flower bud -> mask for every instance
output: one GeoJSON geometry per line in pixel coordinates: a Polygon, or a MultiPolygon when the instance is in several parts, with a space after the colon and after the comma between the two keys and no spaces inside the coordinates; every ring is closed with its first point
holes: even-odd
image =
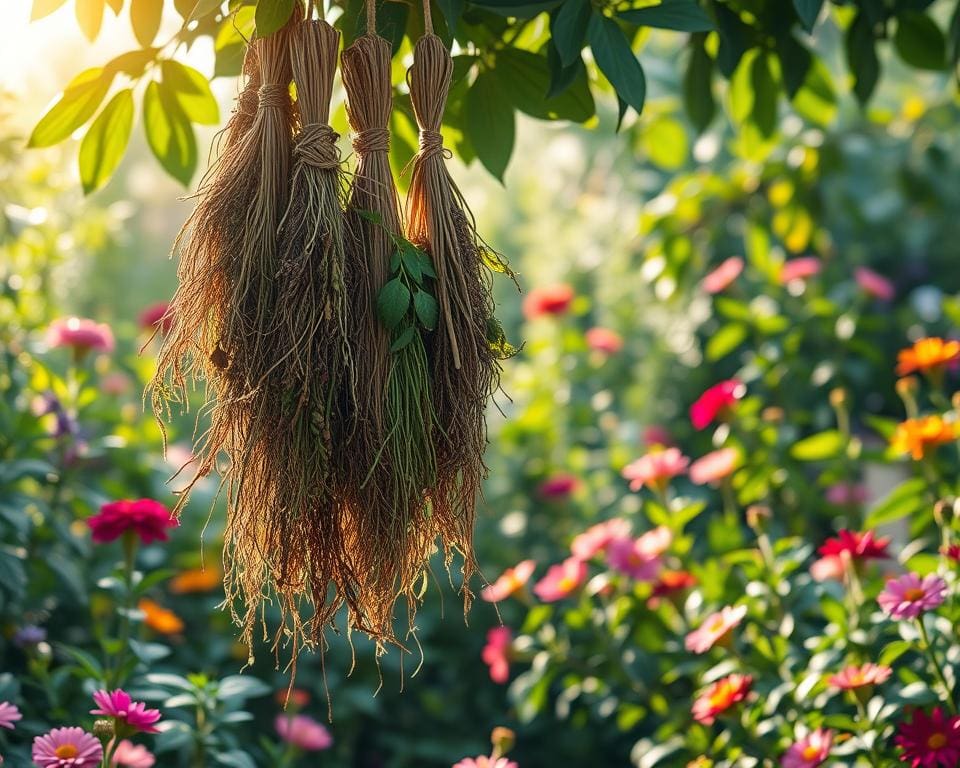
{"type": "Polygon", "coordinates": [[[748,507],[746,511],[746,521],[750,528],[759,532],[765,527],[766,522],[772,518],[772,511],[769,506],[756,504],[748,507]]]}
{"type": "Polygon", "coordinates": [[[909,397],[910,396],[917,391],[919,384],[918,379],[913,376],[906,376],[897,380],[896,385],[896,391],[901,398],[909,397]]]}
{"type": "Polygon", "coordinates": [[[514,731],[505,727],[499,726],[494,728],[491,734],[491,741],[495,754],[502,756],[508,753],[514,746],[516,739],[516,735],[514,731]]]}
{"type": "Polygon", "coordinates": [[[785,412],[782,408],[774,406],[770,406],[763,409],[761,416],[762,420],[769,423],[779,423],[783,421],[785,416],[785,412]]]}
{"type": "Polygon", "coordinates": [[[105,745],[115,736],[115,729],[114,720],[102,718],[96,720],[93,727],[93,735],[105,745]]]}
{"type": "Polygon", "coordinates": [[[829,400],[832,407],[836,409],[845,406],[847,399],[847,393],[845,389],[841,387],[836,387],[829,394],[829,400]]]}

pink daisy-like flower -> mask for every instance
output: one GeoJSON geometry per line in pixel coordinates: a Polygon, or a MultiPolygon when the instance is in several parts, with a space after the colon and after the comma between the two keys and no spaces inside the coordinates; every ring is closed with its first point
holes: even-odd
{"type": "Polygon", "coordinates": [[[533,588],[534,593],[545,602],[554,602],[565,598],[571,595],[581,587],[587,577],[587,566],[583,561],[575,557],[570,557],[559,564],[551,565],[546,574],[533,588]]]}
{"type": "Polygon", "coordinates": [[[92,695],[97,707],[90,711],[91,714],[113,718],[121,724],[138,731],[149,733],[158,733],[155,725],[161,717],[160,711],[156,709],[147,709],[143,702],[135,702],[131,699],[130,695],[121,689],[111,691],[99,690],[92,695]]]}
{"type": "Polygon", "coordinates": [[[812,256],[800,257],[786,261],[781,267],[779,278],[782,284],[786,284],[798,280],[804,280],[819,274],[822,269],[822,262],[819,258],[812,256]]]}
{"type": "Polygon", "coordinates": [[[937,608],[946,600],[947,585],[943,579],[933,574],[921,578],[917,573],[909,573],[902,576],[888,580],[885,589],[877,598],[881,607],[891,618],[899,620],[916,618],[925,612],[937,608]]]}
{"type": "Polygon", "coordinates": [[[892,669],[887,666],[867,662],[861,665],[849,665],[840,672],[829,677],[827,685],[840,690],[853,690],[859,688],[881,684],[887,680],[892,674],[892,669]]]}
{"type": "Polygon", "coordinates": [[[671,479],[685,472],[690,462],[689,458],[683,455],[679,449],[674,447],[666,448],[657,445],[646,454],[624,467],[621,474],[626,479],[630,481],[630,490],[638,491],[645,485],[657,491],[665,490],[671,479]]]}
{"type": "Polygon", "coordinates": [[[669,546],[672,540],[672,532],[665,526],[661,526],[635,539],[621,538],[612,540],[607,547],[607,561],[611,568],[639,581],[652,581],[656,579],[661,569],[662,563],[660,557],[669,546]]]}
{"type": "Polygon", "coordinates": [[[0,728],[11,730],[15,728],[14,724],[22,719],[22,715],[17,706],[5,701],[0,701],[0,728]]]}
{"type": "Polygon", "coordinates": [[[478,756],[474,758],[464,758],[453,765],[452,768],[518,768],[518,764],[505,757],[485,756],[478,756]]]}
{"type": "Polygon", "coordinates": [[[737,379],[722,381],[706,390],[691,406],[689,413],[692,424],[698,430],[703,430],[716,420],[725,418],[729,413],[738,400],[742,399],[746,393],[746,386],[737,379]]]}
{"type": "Polygon", "coordinates": [[[948,716],[941,707],[935,707],[929,715],[919,709],[913,711],[911,720],[900,723],[894,742],[903,752],[900,758],[902,762],[909,762],[912,768],[956,768],[960,763],[960,716],[948,716]]]}
{"type": "Polygon", "coordinates": [[[328,729],[323,725],[307,715],[292,715],[278,714],[275,720],[275,729],[280,739],[304,751],[321,751],[330,748],[333,743],[333,739],[328,729]]]}
{"type": "Polygon", "coordinates": [[[536,561],[529,559],[521,562],[512,568],[508,568],[498,577],[494,583],[484,588],[481,592],[481,598],[488,602],[498,602],[506,599],[520,590],[528,581],[536,568],[536,561]]]}
{"type": "Polygon", "coordinates": [[[718,644],[723,644],[727,642],[733,629],[741,623],[746,614],[746,606],[728,606],[707,617],[700,627],[688,634],[685,639],[685,646],[688,651],[699,654],[705,653],[718,644]]]}
{"type": "Polygon", "coordinates": [[[553,285],[534,288],[528,293],[523,302],[523,314],[528,320],[546,316],[558,316],[566,313],[575,296],[572,286],[564,284],[553,285]]]}
{"type": "Polygon", "coordinates": [[[595,327],[588,330],[585,334],[585,339],[588,346],[591,350],[607,355],[612,355],[616,354],[622,350],[624,342],[622,337],[616,332],[606,328],[599,327],[595,327]]]}
{"type": "Polygon", "coordinates": [[[744,268],[744,261],[741,257],[734,256],[727,259],[703,278],[701,286],[705,292],[712,294],[716,294],[722,292],[733,283],[742,272],[744,268]]]}
{"type": "Polygon", "coordinates": [[[833,742],[833,732],[827,729],[819,728],[812,731],[798,741],[791,745],[780,761],[783,768],[816,768],[822,764],[828,759],[833,742]]]}
{"type": "Polygon", "coordinates": [[[896,291],[893,282],[875,271],[865,267],[857,267],[854,271],[854,278],[859,287],[868,295],[883,301],[890,301],[895,297],[896,291]]]}
{"type": "Polygon", "coordinates": [[[87,523],[92,532],[92,540],[97,543],[109,543],[119,538],[128,530],[133,530],[144,544],[168,540],[167,529],[177,527],[178,523],[163,504],[151,499],[121,500],[107,503],[102,506],[99,514],[87,518],[87,523]]]}
{"type": "Polygon", "coordinates": [[[612,518],[612,519],[596,524],[574,538],[571,544],[571,552],[574,557],[580,560],[586,561],[591,559],[599,554],[604,553],[611,542],[616,539],[628,538],[630,534],[630,523],[622,518],[612,518]]]}
{"type": "Polygon", "coordinates": [[[491,680],[499,684],[505,684],[509,678],[509,671],[510,651],[514,633],[507,627],[499,626],[491,629],[487,632],[487,642],[482,651],[481,658],[488,667],[491,680]]]}
{"type": "Polygon", "coordinates": [[[50,348],[67,347],[72,348],[76,354],[81,355],[92,350],[108,353],[113,351],[115,347],[115,341],[112,331],[108,325],[97,323],[92,320],[74,317],[54,320],[47,330],[46,343],[50,348]]]}
{"type": "Polygon", "coordinates": [[[689,468],[689,477],[695,484],[702,485],[719,482],[733,473],[739,464],[740,454],[736,449],[728,447],[711,452],[696,460],[689,468]]]}
{"type": "Polygon", "coordinates": [[[705,725],[712,725],[718,716],[746,698],[750,691],[753,680],[752,676],[734,673],[716,681],[701,693],[694,702],[692,709],[692,713],[695,720],[705,725]]]}
{"type": "Polygon", "coordinates": [[[864,485],[856,483],[839,483],[833,485],[826,489],[825,496],[826,500],[830,503],[838,506],[853,505],[861,505],[867,502],[869,498],[868,489],[864,485]]]}
{"type": "Polygon", "coordinates": [[[567,473],[559,473],[549,477],[541,483],[538,490],[540,495],[544,498],[550,500],[562,500],[568,498],[576,490],[579,485],[579,479],[575,475],[567,473]]]}
{"type": "Polygon", "coordinates": [[[54,729],[34,739],[32,750],[32,760],[41,768],[97,768],[103,757],[102,746],[96,738],[79,727],[66,727],[54,729]]]}
{"type": "Polygon", "coordinates": [[[126,739],[119,742],[111,758],[111,765],[120,768],[152,768],[156,762],[155,756],[143,745],[135,745],[130,741],[126,739]]]}
{"type": "Polygon", "coordinates": [[[173,317],[168,314],[169,304],[166,302],[157,302],[145,308],[140,314],[138,319],[140,327],[151,332],[157,327],[163,334],[168,333],[173,323],[173,317]]]}

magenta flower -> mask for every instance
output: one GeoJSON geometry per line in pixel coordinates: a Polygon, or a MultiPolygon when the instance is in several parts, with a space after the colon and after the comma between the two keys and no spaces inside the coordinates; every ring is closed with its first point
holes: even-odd
{"type": "Polygon", "coordinates": [[[707,652],[716,645],[726,643],[733,629],[741,623],[746,614],[746,606],[726,606],[718,612],[708,616],[701,626],[687,635],[685,639],[685,646],[687,650],[698,654],[702,654],[707,652]]]}
{"type": "Polygon", "coordinates": [[[614,355],[621,351],[623,347],[623,339],[619,334],[612,330],[601,327],[595,327],[588,330],[585,334],[585,339],[589,348],[594,351],[599,352],[605,355],[614,355]]]}
{"type": "Polygon", "coordinates": [[[781,267],[779,278],[781,283],[784,284],[799,280],[804,280],[819,274],[822,268],[822,263],[819,258],[812,256],[802,257],[786,261],[781,267]]]}
{"type": "Polygon", "coordinates": [[[911,720],[900,723],[894,742],[902,750],[901,761],[910,763],[912,768],[955,768],[960,762],[960,716],[951,716],[945,713],[941,707],[935,707],[929,716],[921,709],[914,710],[911,720]]]}
{"type": "Polygon", "coordinates": [[[946,581],[932,573],[922,578],[917,573],[909,573],[900,577],[887,580],[885,590],[876,598],[882,609],[892,618],[899,620],[916,618],[925,612],[937,608],[945,601],[947,589],[946,581]]]}
{"type": "Polygon", "coordinates": [[[559,473],[549,477],[541,483],[538,490],[541,496],[549,500],[562,500],[568,498],[577,488],[579,484],[579,479],[574,475],[567,473],[559,473]]]}
{"type": "Polygon", "coordinates": [[[534,593],[545,602],[555,602],[571,595],[580,588],[587,576],[587,566],[583,561],[574,557],[566,559],[563,563],[550,566],[546,574],[533,588],[534,593]]]}
{"type": "Polygon", "coordinates": [[[731,285],[742,272],[744,268],[744,259],[735,256],[727,259],[703,278],[701,286],[705,292],[712,294],[716,294],[721,292],[731,285]]]}
{"type": "Polygon", "coordinates": [[[145,703],[132,701],[131,696],[120,688],[113,691],[99,690],[92,695],[97,707],[89,712],[92,714],[115,719],[119,730],[121,726],[126,726],[125,730],[141,731],[148,733],[157,733],[158,729],[154,726],[162,715],[158,709],[147,709],[145,703]]]}
{"type": "Polygon", "coordinates": [[[663,492],[671,479],[686,472],[690,460],[675,447],[667,448],[656,446],[643,456],[624,467],[621,473],[624,478],[630,481],[630,489],[637,492],[645,485],[657,491],[663,492]]]}
{"type": "Polygon", "coordinates": [[[69,347],[73,349],[76,355],[80,356],[91,350],[101,351],[107,353],[112,352],[115,347],[114,336],[109,326],[105,324],[99,324],[92,320],[73,317],[53,321],[47,330],[46,343],[50,348],[69,347]]]}
{"type": "Polygon", "coordinates": [[[55,728],[47,733],[34,739],[32,750],[32,760],[41,768],[97,768],[103,757],[102,746],[96,738],[79,727],[55,728]]]}
{"type": "Polygon", "coordinates": [[[895,296],[896,290],[893,282],[876,272],[866,267],[857,267],[854,272],[854,278],[861,289],[867,294],[883,301],[891,301],[895,296]]]}
{"type": "Polygon", "coordinates": [[[638,545],[640,540],[618,539],[611,542],[607,550],[607,562],[611,568],[638,581],[655,581],[661,569],[662,563],[659,557],[646,555],[638,545]]]}
{"type": "Polygon", "coordinates": [[[505,757],[489,756],[478,756],[474,758],[464,758],[453,765],[452,768],[518,768],[518,764],[505,757]]]}
{"type": "Polygon", "coordinates": [[[829,757],[833,741],[833,732],[827,729],[818,728],[790,746],[780,761],[783,768],[816,768],[825,762],[829,757]]]}
{"type": "Polygon", "coordinates": [[[330,748],[333,743],[332,736],[326,727],[309,716],[303,715],[295,715],[291,716],[280,714],[275,718],[275,728],[280,739],[304,751],[321,751],[330,748]]]}
{"type": "Polygon", "coordinates": [[[158,302],[147,307],[141,312],[138,319],[141,328],[152,332],[156,327],[163,333],[168,333],[173,323],[173,316],[168,314],[169,306],[168,302],[158,302]]]}
{"type": "Polygon", "coordinates": [[[630,537],[630,524],[627,520],[620,518],[612,518],[612,519],[596,524],[574,538],[571,544],[572,555],[579,560],[587,561],[599,554],[604,553],[611,542],[616,539],[630,537]]]}
{"type": "Polygon", "coordinates": [[[22,714],[16,706],[6,701],[0,702],[0,728],[4,728],[10,730],[14,730],[14,724],[22,719],[22,714]]]}
{"type": "Polygon", "coordinates": [[[171,515],[167,508],[159,502],[149,499],[123,500],[103,504],[99,514],[87,518],[87,523],[92,532],[92,540],[97,543],[109,543],[120,537],[128,530],[133,530],[144,544],[168,540],[167,529],[175,527],[179,524],[171,515]]]}
{"type": "Polygon", "coordinates": [[[482,660],[488,667],[491,680],[496,683],[505,684],[509,678],[509,671],[510,651],[514,633],[507,627],[499,626],[491,629],[487,632],[487,641],[481,653],[482,660]]]}
{"type": "Polygon", "coordinates": [[[733,473],[739,464],[740,456],[736,449],[727,447],[708,453],[693,463],[689,470],[690,479],[696,484],[703,485],[719,482],[733,473]]]}
{"type": "Polygon", "coordinates": [[[153,768],[156,762],[155,756],[143,745],[135,745],[130,741],[126,739],[119,742],[111,758],[111,765],[120,768],[153,768]]]}
{"type": "Polygon", "coordinates": [[[735,379],[722,381],[706,390],[691,406],[689,413],[692,424],[697,430],[702,430],[718,419],[724,420],[738,400],[742,399],[746,393],[746,388],[743,383],[735,379]]]}

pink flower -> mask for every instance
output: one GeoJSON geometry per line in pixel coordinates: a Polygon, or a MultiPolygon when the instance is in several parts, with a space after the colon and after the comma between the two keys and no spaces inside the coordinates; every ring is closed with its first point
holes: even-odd
{"type": "Polygon", "coordinates": [[[453,765],[452,768],[518,768],[518,764],[505,757],[485,756],[479,756],[475,758],[464,758],[453,765]]]}
{"type": "Polygon", "coordinates": [[[622,471],[622,476],[630,482],[630,489],[637,492],[645,485],[659,491],[664,491],[672,478],[685,472],[689,464],[690,459],[683,455],[678,448],[664,448],[657,446],[644,455],[626,466],[622,471]]]}
{"type": "Polygon", "coordinates": [[[14,730],[14,724],[22,719],[22,714],[16,706],[6,701],[0,701],[0,728],[4,728],[10,730],[14,730]]]}
{"type": "Polygon", "coordinates": [[[685,646],[688,651],[699,654],[705,653],[718,644],[724,644],[729,638],[731,631],[740,624],[746,614],[746,606],[725,607],[720,611],[711,615],[703,622],[699,628],[689,633],[685,639],[685,646]]]}
{"type": "Polygon", "coordinates": [[[526,584],[533,573],[537,563],[532,558],[521,562],[514,567],[506,569],[497,579],[494,583],[484,588],[481,592],[481,598],[488,602],[498,602],[506,599],[520,590],[526,584]]]}
{"type": "Polygon", "coordinates": [[[892,670],[889,666],[866,663],[860,666],[849,665],[840,672],[827,679],[830,686],[841,690],[851,690],[863,687],[879,684],[886,681],[892,675],[892,670]]]}
{"type": "Polygon", "coordinates": [[[596,524],[574,538],[571,544],[572,555],[579,560],[587,561],[599,554],[605,552],[611,541],[630,536],[630,525],[627,520],[620,518],[614,518],[609,520],[596,524]]]}
{"type": "Polygon", "coordinates": [[[857,267],[854,271],[854,276],[857,283],[864,292],[873,297],[885,301],[891,301],[895,296],[896,290],[893,282],[876,272],[866,267],[857,267]]]}
{"type": "Polygon", "coordinates": [[[87,523],[92,532],[92,540],[97,543],[109,543],[120,537],[128,530],[134,531],[144,544],[168,540],[167,529],[175,527],[179,524],[161,503],[150,499],[122,500],[107,503],[102,506],[99,514],[87,518],[87,523]]]}
{"type": "Polygon", "coordinates": [[[744,262],[742,258],[734,256],[727,259],[703,278],[701,286],[707,293],[714,294],[720,293],[730,286],[742,272],[744,268],[744,262]]]}
{"type": "Polygon", "coordinates": [[[538,490],[541,496],[549,500],[562,500],[568,498],[576,490],[579,485],[579,479],[574,475],[567,473],[559,473],[549,477],[541,483],[538,490]]]}
{"type": "Polygon", "coordinates": [[[912,768],[955,768],[960,762],[960,716],[951,716],[945,713],[941,707],[935,707],[929,716],[921,709],[914,710],[911,720],[900,723],[894,741],[903,752],[900,758],[902,762],[909,762],[912,768]]]}
{"type": "Polygon", "coordinates": [[[808,257],[801,257],[786,261],[781,267],[779,278],[781,283],[784,284],[798,280],[803,280],[816,275],[822,270],[822,263],[819,258],[812,256],[808,257]]]}
{"type": "Polygon", "coordinates": [[[661,526],[636,539],[620,538],[612,540],[607,547],[607,560],[610,567],[639,581],[654,581],[658,575],[662,565],[660,557],[672,541],[672,535],[668,527],[661,526]]]}
{"type": "Polygon", "coordinates": [[[910,573],[887,581],[885,590],[878,595],[878,602],[883,610],[896,620],[916,618],[926,611],[935,609],[945,601],[947,589],[946,581],[932,573],[922,578],[916,573],[910,573]]]}
{"type": "Polygon", "coordinates": [[[717,450],[707,454],[696,461],[690,466],[689,473],[691,479],[695,484],[702,485],[718,482],[732,474],[739,464],[740,456],[736,449],[728,447],[717,450]]]}
{"type": "Polygon", "coordinates": [[[587,575],[587,566],[583,561],[575,557],[565,559],[563,563],[550,566],[546,574],[533,588],[534,593],[545,602],[554,602],[566,598],[578,590],[585,580],[587,575]]]}
{"type": "Polygon", "coordinates": [[[623,347],[623,339],[619,334],[612,330],[600,327],[595,327],[590,329],[586,332],[585,337],[588,347],[592,350],[607,355],[613,355],[621,351],[623,347]]]}
{"type": "Polygon", "coordinates": [[[101,391],[105,394],[113,396],[119,396],[129,391],[131,387],[131,382],[128,375],[120,371],[113,371],[102,377],[100,384],[101,391]]]}
{"type": "Polygon", "coordinates": [[[829,756],[833,741],[833,732],[827,729],[818,728],[790,746],[781,760],[782,768],[816,768],[825,762],[829,756]]]}
{"type": "Polygon", "coordinates": [[[114,336],[109,326],[105,324],[99,324],[92,320],[73,317],[53,321],[47,330],[46,343],[49,348],[68,347],[74,349],[76,354],[80,355],[92,350],[108,353],[113,351],[115,347],[114,336]]]}
{"type": "Polygon", "coordinates": [[[302,714],[290,716],[283,714],[278,714],[275,720],[275,728],[280,739],[304,751],[319,751],[328,749],[333,745],[333,739],[327,728],[312,718],[302,714]]]}
{"type": "Polygon", "coordinates": [[[481,656],[483,661],[489,668],[489,673],[492,681],[499,684],[505,684],[509,678],[509,671],[510,651],[514,633],[507,627],[499,626],[489,630],[487,634],[487,642],[482,651],[481,656]]]}
{"type": "Polygon", "coordinates": [[[523,315],[530,320],[545,316],[558,316],[567,312],[574,298],[574,290],[569,284],[557,284],[532,289],[525,298],[523,302],[523,315]]]}
{"type": "Polygon", "coordinates": [[[856,483],[839,483],[831,486],[826,490],[825,497],[828,502],[837,506],[854,505],[862,505],[868,500],[869,496],[868,489],[864,485],[856,483]]]}
{"type": "Polygon", "coordinates": [[[158,733],[155,725],[162,715],[158,709],[147,709],[143,702],[133,702],[129,694],[121,689],[111,691],[99,690],[92,695],[97,708],[90,711],[91,714],[114,718],[120,725],[124,725],[137,731],[149,733],[158,733]]]}
{"type": "Polygon", "coordinates": [[[815,581],[822,582],[831,580],[838,581],[842,581],[845,574],[845,567],[843,559],[839,556],[828,556],[816,560],[811,566],[811,575],[815,581]]]}
{"type": "Polygon", "coordinates": [[[172,315],[168,315],[169,304],[166,302],[159,302],[146,307],[139,315],[139,324],[141,328],[152,332],[157,326],[162,333],[168,333],[173,323],[173,319],[172,315]]]}
{"type": "Polygon", "coordinates": [[[111,765],[121,768],[152,768],[156,762],[155,756],[142,745],[135,745],[131,741],[124,739],[118,743],[111,760],[111,765]]]}
{"type": "Polygon", "coordinates": [[[648,448],[658,445],[669,447],[675,444],[670,433],[665,427],[658,425],[648,425],[643,432],[643,442],[648,448]]]}
{"type": "Polygon", "coordinates": [[[100,742],[93,736],[78,727],[55,728],[47,733],[34,739],[32,750],[32,759],[41,768],[96,768],[102,760],[103,752],[100,742]]]}
{"type": "Polygon", "coordinates": [[[746,388],[740,380],[732,379],[722,381],[706,390],[691,406],[689,413],[692,424],[697,430],[702,430],[718,419],[725,419],[737,401],[743,398],[746,392],[746,388]]]}
{"type": "Polygon", "coordinates": [[[746,698],[750,691],[753,680],[752,676],[739,674],[731,674],[715,682],[700,694],[694,702],[692,709],[692,713],[695,720],[705,725],[712,725],[718,716],[746,698]]]}

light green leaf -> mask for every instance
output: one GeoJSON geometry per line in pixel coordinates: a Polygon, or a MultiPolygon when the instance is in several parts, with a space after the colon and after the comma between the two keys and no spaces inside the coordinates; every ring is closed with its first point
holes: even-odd
{"type": "Polygon", "coordinates": [[[178,102],[187,116],[192,122],[204,125],[218,125],[220,118],[218,105],[207,80],[198,70],[173,60],[164,60],[160,66],[164,85],[174,92],[178,102]]]}
{"type": "Polygon", "coordinates": [[[185,185],[189,184],[197,165],[197,147],[192,125],[181,107],[174,93],[170,91],[161,83],[154,81],[148,84],[143,103],[144,126],[149,146],[165,170],[172,176],[185,185]]]}
{"type": "Polygon", "coordinates": [[[749,332],[745,325],[738,323],[729,323],[720,328],[709,340],[706,345],[705,354],[709,360],[717,360],[721,359],[730,353],[745,340],[749,332]]]}
{"type": "Polygon", "coordinates": [[[847,437],[837,430],[828,430],[811,436],[797,442],[790,449],[791,457],[801,461],[816,461],[829,459],[838,456],[844,449],[847,444],[847,437]]]}
{"type": "Polygon", "coordinates": [[[642,125],[640,129],[640,143],[647,157],[656,165],[666,170],[676,170],[680,168],[686,163],[688,155],[688,142],[686,130],[683,123],[669,115],[661,115],[642,125]]]}
{"type": "Polygon", "coordinates": [[[79,163],[80,175],[84,193],[88,194],[102,187],[110,178],[124,155],[132,131],[134,110],[133,91],[128,88],[117,93],[93,122],[83,139],[79,151],[79,163]]]}
{"type": "Polygon", "coordinates": [[[108,92],[113,78],[113,73],[98,67],[83,71],[70,82],[59,100],[41,119],[33,131],[27,145],[33,148],[52,146],[64,140],[91,118],[108,92]]]}

